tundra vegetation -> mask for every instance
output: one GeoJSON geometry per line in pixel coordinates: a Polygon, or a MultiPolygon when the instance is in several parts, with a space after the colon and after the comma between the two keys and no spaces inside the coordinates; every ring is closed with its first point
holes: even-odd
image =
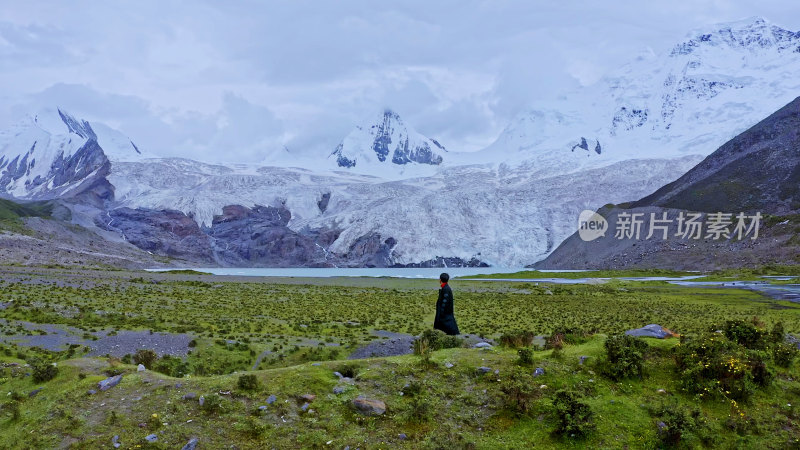
{"type": "Polygon", "coordinates": [[[0,267],[0,388],[6,393],[0,401],[0,448],[107,447],[118,441],[125,448],[179,448],[195,437],[201,449],[235,445],[239,448],[501,448],[556,447],[597,448],[710,447],[789,448],[800,445],[800,365],[793,336],[800,333],[800,305],[744,289],[671,285],[664,282],[612,280],[603,284],[564,284],[453,280],[457,319],[462,330],[496,342],[491,348],[472,348],[469,341],[431,331],[437,284],[430,280],[368,279],[234,279],[191,273],[154,274],[139,272],[0,267]],[[410,354],[348,361],[346,356],[365,344],[386,339],[386,332],[419,335],[410,354]],[[184,337],[179,348],[112,348],[98,355],[94,344],[131,333],[184,337]],[[624,336],[624,331],[656,322],[681,336],[662,340],[624,336]],[[41,343],[64,338],[57,330],[67,330],[80,344],[64,342],[56,348],[41,343]],[[97,382],[122,374],[119,384],[101,391],[97,382]]]}

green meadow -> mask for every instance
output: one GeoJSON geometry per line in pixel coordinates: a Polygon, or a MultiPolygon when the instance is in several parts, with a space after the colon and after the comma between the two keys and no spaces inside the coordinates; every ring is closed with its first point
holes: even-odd
{"type": "Polygon", "coordinates": [[[384,340],[387,332],[418,336],[432,326],[438,284],[433,280],[374,279],[228,278],[200,274],[3,268],[0,279],[0,389],[7,394],[0,401],[0,448],[95,448],[111,446],[114,435],[123,448],[180,448],[192,438],[199,439],[198,448],[391,448],[790,448],[799,446],[800,365],[783,337],[800,333],[800,305],[743,289],[675,286],[663,282],[612,280],[603,284],[564,284],[452,280],[457,318],[461,331],[495,341],[493,348],[479,350],[457,340],[438,350],[433,334],[417,343],[414,354],[356,360],[346,359],[357,348],[384,340]],[[186,337],[190,342],[182,354],[158,357],[141,349],[89,356],[94,342],[130,331],[186,337]],[[29,345],[24,336],[58,337],[52,330],[29,331],[36,324],[68,330],[82,342],[55,349],[29,345]],[[681,338],[620,340],[609,338],[654,322],[680,334],[681,338]],[[373,416],[361,414],[352,405],[359,395],[385,402],[385,413],[373,416]],[[91,394],[101,379],[122,374],[120,385],[91,394]],[[142,360],[149,370],[136,371],[142,360]]]}

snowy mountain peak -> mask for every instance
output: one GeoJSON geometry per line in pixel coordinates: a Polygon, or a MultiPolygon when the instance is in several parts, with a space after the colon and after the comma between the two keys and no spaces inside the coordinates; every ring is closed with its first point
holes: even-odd
{"type": "Polygon", "coordinates": [[[660,52],[648,51],[606,74],[595,83],[566,93],[551,101],[537,103],[517,116],[490,147],[475,154],[472,160],[490,162],[503,158],[509,165],[527,164],[534,170],[554,174],[607,165],[617,161],[651,157],[670,158],[688,155],[706,155],[794,98],[800,90],[800,33],[785,30],[761,18],[752,18],[744,21],[711,26],[704,30],[692,32],[683,41],[660,52]]]}
{"type": "Polygon", "coordinates": [[[52,198],[79,194],[94,188],[93,194],[98,198],[110,196],[102,182],[112,162],[141,160],[145,157],[132,141],[119,132],[101,123],[90,124],[87,120],[79,119],[60,108],[47,108],[28,116],[7,130],[0,131],[0,192],[22,199],[52,198]]]}
{"type": "Polygon", "coordinates": [[[346,136],[329,157],[338,167],[357,170],[366,169],[370,171],[377,167],[434,166],[440,165],[444,159],[442,155],[446,150],[440,143],[423,135],[408,127],[399,115],[390,109],[385,109],[381,114],[357,126],[351,133],[346,136]]]}
{"type": "Polygon", "coordinates": [[[800,32],[793,32],[774,25],[760,16],[744,20],[716,25],[715,30],[710,32],[696,31],[690,34],[689,39],[673,47],[670,56],[686,55],[701,49],[717,47],[725,47],[733,49],[742,49],[752,51],[758,51],[762,49],[772,49],[782,52],[795,52],[800,53],[800,32]]]}

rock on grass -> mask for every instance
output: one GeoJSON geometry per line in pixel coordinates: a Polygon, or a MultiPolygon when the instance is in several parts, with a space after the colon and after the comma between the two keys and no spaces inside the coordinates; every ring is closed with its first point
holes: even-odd
{"type": "Polygon", "coordinates": [[[384,402],[379,400],[368,398],[361,396],[353,400],[353,404],[356,410],[360,413],[366,415],[380,415],[384,414],[386,410],[386,406],[384,402]]]}

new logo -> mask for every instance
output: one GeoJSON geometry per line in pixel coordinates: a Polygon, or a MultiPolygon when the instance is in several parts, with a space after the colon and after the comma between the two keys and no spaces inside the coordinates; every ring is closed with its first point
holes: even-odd
{"type": "Polygon", "coordinates": [[[585,210],[580,213],[578,221],[578,231],[581,239],[587,242],[592,241],[602,236],[605,236],[608,226],[606,219],[594,211],[589,210],[585,210]]]}

